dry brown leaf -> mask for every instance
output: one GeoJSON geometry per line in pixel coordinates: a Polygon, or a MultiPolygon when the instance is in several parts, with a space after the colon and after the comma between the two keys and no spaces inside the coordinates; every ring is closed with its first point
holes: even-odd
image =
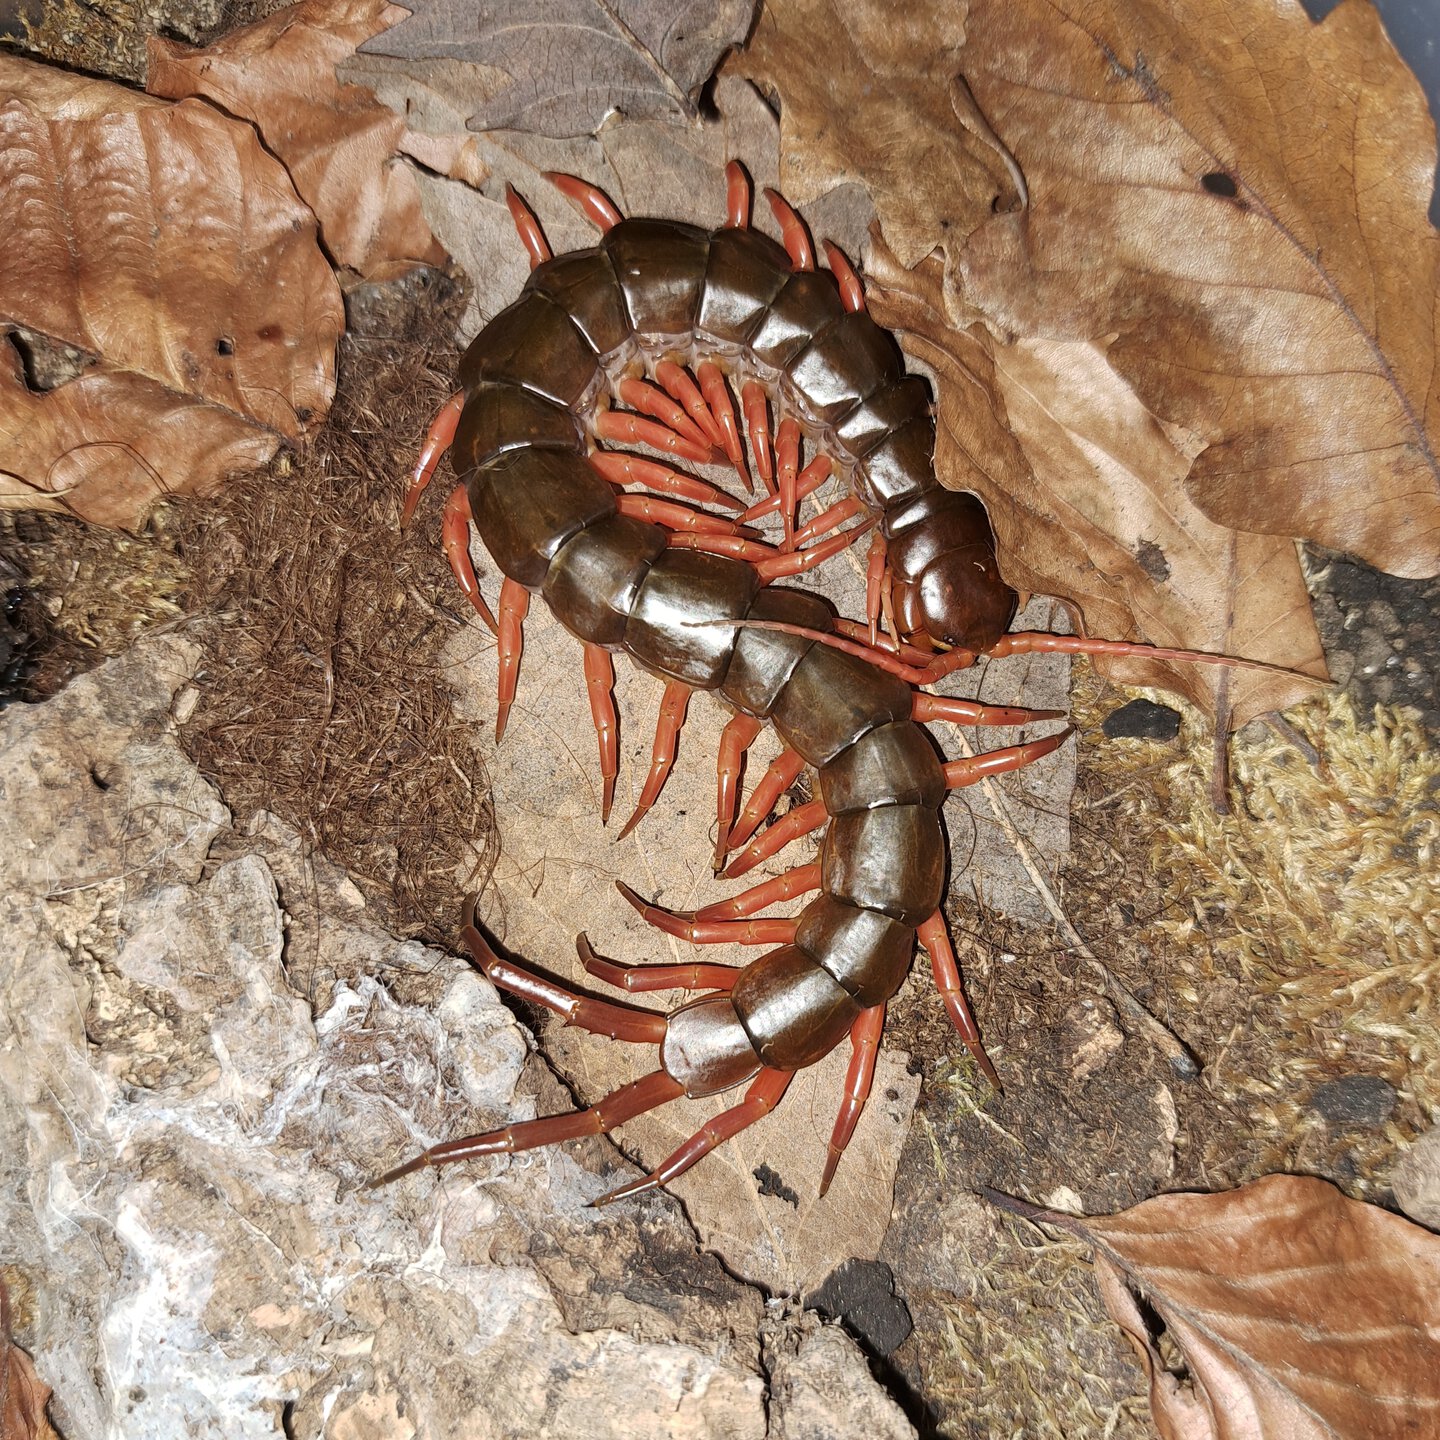
{"type": "Polygon", "coordinates": [[[1368,0],[1345,0],[1318,26],[1289,0],[1182,0],[1163,6],[1113,0],[986,0],[972,5],[960,63],[981,110],[1021,164],[1029,187],[1029,208],[994,216],[949,253],[965,297],[1002,329],[1032,336],[1113,340],[1108,358],[1156,415],[1194,430],[1205,444],[1186,480],[1191,499],[1216,523],[1244,531],[1313,538],[1403,576],[1440,571],[1440,463],[1433,434],[1440,404],[1436,357],[1439,239],[1427,216],[1435,163],[1435,131],[1419,84],[1397,56],[1368,0]]]}
{"type": "Polygon", "coordinates": [[[1012,209],[1020,197],[1013,165],[974,108],[958,58],[966,36],[963,5],[918,6],[827,0],[767,0],[752,40],[727,66],[781,97],[781,187],[792,201],[805,204],[843,183],[863,180],[874,197],[888,243],[906,266],[912,266],[945,240],[969,233],[999,209],[1012,209]]]}
{"type": "MultiPolygon", "coordinates": [[[[980,494],[991,515],[1007,580],[1021,589],[1064,596],[1081,613],[1085,632],[1113,638],[1142,638],[1158,645],[1239,655],[1324,676],[1324,663],[1294,545],[1287,539],[1228,531],[1210,522],[1189,499],[1184,482],[1195,449],[1184,433],[1158,423],[1109,364],[1103,347],[1081,342],[997,341],[981,323],[957,329],[944,311],[942,267],[937,256],[911,272],[878,242],[872,252],[872,309],[879,321],[900,331],[907,351],[935,374],[938,382],[937,471],[946,484],[980,494]]],[[[1313,693],[1314,686],[1292,677],[1146,660],[1116,663],[1113,671],[1134,683],[1151,684],[1183,695],[1214,716],[1222,683],[1232,726],[1313,693]]]]}
{"type": "Polygon", "coordinates": [[[264,462],[282,439],[294,439],[323,420],[334,389],[334,348],[344,322],[338,287],[315,241],[314,220],[252,130],[193,100],[172,106],[113,86],[0,55],[0,224],[8,239],[0,254],[0,325],[83,351],[93,362],[80,377],[47,392],[27,387],[14,352],[0,366],[0,505],[65,510],[109,523],[136,524],[161,493],[213,488],[229,474],[264,462]]]}
{"type": "Polygon", "coordinates": [[[1354,1201],[1319,1179],[1277,1174],[1228,1193],[1162,1195],[1114,1216],[1080,1220],[990,1197],[1092,1243],[1102,1298],[1150,1374],[1153,1415],[1164,1440],[1381,1440],[1440,1434],[1440,1237],[1377,1207],[1354,1201]],[[1181,1353],[1183,1372],[1157,1345],[1155,1315],[1181,1353]]]}
{"type": "Polygon", "coordinates": [[[351,56],[359,44],[399,20],[407,12],[385,0],[303,0],[257,23],[231,31],[210,47],[196,48],[153,37],[149,43],[148,92],[168,98],[204,97],[234,116],[253,121],[269,149],[285,164],[299,194],[317,216],[323,244],[334,261],[369,279],[383,279],[417,263],[442,264],[446,252],[427,227],[412,171],[396,161],[397,153],[409,153],[431,169],[476,184],[485,177],[470,137],[411,135],[402,116],[380,104],[367,88],[338,82],[334,66],[351,56]]]}
{"type": "Polygon", "coordinates": [[[374,65],[389,56],[389,68],[416,75],[417,83],[430,83],[438,71],[452,98],[462,105],[472,130],[518,130],[556,138],[594,134],[609,114],[691,116],[695,100],[726,48],[743,41],[753,18],[756,0],[522,0],[476,5],[463,0],[414,0],[412,16],[364,45],[362,53],[374,65]]]}
{"type": "Polygon", "coordinates": [[[12,1341],[10,1304],[7,1285],[0,1277],[0,1440],[53,1440],[55,1433],[45,1412],[53,1391],[37,1377],[31,1358],[12,1341]]]}

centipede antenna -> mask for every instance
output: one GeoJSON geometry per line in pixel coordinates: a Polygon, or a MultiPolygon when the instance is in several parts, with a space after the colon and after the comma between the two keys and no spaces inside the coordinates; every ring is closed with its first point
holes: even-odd
{"type": "Polygon", "coordinates": [[[810,271],[816,269],[813,245],[807,227],[794,209],[777,191],[767,187],[764,192],[781,231],[783,245],[790,257],[795,271],[810,271]]]}
{"type": "Polygon", "coordinates": [[[727,184],[726,228],[749,228],[752,192],[749,177],[741,163],[733,159],[724,167],[727,184]]]}
{"type": "Polygon", "coordinates": [[[596,187],[572,175],[546,171],[544,175],[572,204],[582,215],[604,233],[620,222],[622,216],[609,197],[596,187]]]}
{"type": "Polygon", "coordinates": [[[552,252],[536,216],[512,185],[507,184],[505,193],[506,203],[518,234],[530,258],[532,270],[552,258],[552,252]]]}

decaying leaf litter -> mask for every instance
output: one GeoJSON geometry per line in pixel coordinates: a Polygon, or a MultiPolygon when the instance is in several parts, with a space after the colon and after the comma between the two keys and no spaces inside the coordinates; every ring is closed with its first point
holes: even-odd
{"type": "MultiPolygon", "coordinates": [[[[987,965],[987,957],[984,947],[977,947],[977,951],[973,959],[971,974],[972,990],[980,986],[985,987],[983,992],[985,996],[981,1001],[982,1013],[988,1008],[992,1017],[990,1023],[999,1022],[1003,1024],[1006,1014],[1023,1014],[1025,1009],[1007,1011],[998,1002],[1004,991],[997,991],[994,984],[993,972],[999,969],[1005,962],[1001,961],[997,963],[992,959],[987,965]]],[[[1162,952],[1150,958],[1148,964],[1142,962],[1138,967],[1142,983],[1148,980],[1161,995],[1164,1001],[1164,986],[1156,981],[1157,972],[1163,973],[1166,955],[1162,952]]],[[[1096,934],[1111,936],[1123,933],[1125,922],[1125,916],[1105,915],[1103,925],[1087,931],[1092,937],[1096,934]]],[[[527,162],[511,162],[517,163],[520,171],[520,177],[524,182],[524,187],[528,190],[534,188],[533,172],[540,167],[541,163],[548,164],[555,163],[547,159],[542,162],[533,161],[527,162]]],[[[793,117],[802,112],[803,106],[795,97],[786,95],[782,87],[781,99],[782,103],[782,119],[793,117]]],[[[1022,951],[1026,947],[1019,943],[1015,943],[1013,952],[1006,948],[1003,938],[1000,945],[991,952],[995,956],[1022,951]]],[[[883,204],[881,208],[881,223],[884,230],[886,240],[897,246],[903,242],[898,241],[885,226],[886,215],[883,204]]],[[[948,96],[945,103],[951,107],[953,113],[959,113],[963,105],[963,95],[961,99],[961,104],[957,104],[954,96],[948,96]]],[[[560,164],[559,168],[585,168],[582,162],[576,159],[569,159],[560,164]]],[[[930,1053],[938,1053],[946,1047],[947,1043],[943,1036],[933,1038],[938,1040],[938,1044],[933,1045],[930,1053]]],[[[1107,627],[1094,623],[1088,608],[1086,614],[1088,628],[1099,630],[1106,629],[1107,627]]],[[[616,184],[617,196],[622,202],[630,199],[623,186],[616,184]]],[[[1103,882],[1097,886],[1091,887],[1090,893],[1103,897],[1105,888],[1103,882]]],[[[1036,1006],[1032,997],[1031,1010],[1036,1013],[1043,1019],[1045,1012],[1045,1006],[1036,1006]]],[[[578,226],[576,232],[569,242],[562,238],[561,243],[579,243],[583,232],[578,231],[578,226]]],[[[787,148],[785,155],[787,162],[798,152],[799,146],[794,149],[787,148]]],[[[1065,976],[1057,977],[1060,988],[1058,993],[1063,995],[1066,982],[1065,976]]],[[[607,180],[606,171],[597,172],[589,169],[587,173],[596,174],[601,180],[607,180]]],[[[986,920],[976,920],[976,925],[985,924],[992,925],[1003,922],[996,922],[992,919],[986,920]]],[[[1183,1159],[1177,1174],[1182,1178],[1186,1173],[1183,1159]]],[[[667,214],[672,207],[657,204],[654,208],[658,210],[665,210],[667,214]]],[[[688,192],[692,201],[694,198],[694,185],[692,181],[688,192]]],[[[1188,1019],[1192,1032],[1195,1024],[1195,1018],[1192,1014],[1188,1019]]],[[[590,153],[591,157],[595,157],[596,149],[594,142],[590,142],[591,146],[590,153]]],[[[1031,464],[1035,464],[1031,454],[1025,454],[1024,459],[1031,464]]],[[[644,145],[636,145],[636,154],[643,153],[644,145]]],[[[1129,1047],[1127,1047],[1126,1061],[1133,1063],[1133,1057],[1128,1053],[1129,1047]]],[[[1212,1019],[1218,1021],[1221,1017],[1216,1015],[1207,1017],[1207,1022],[1212,1019]]],[[[1124,946],[1123,938],[1110,943],[1124,946]]],[[[783,182],[790,188],[792,181],[786,177],[783,182]]],[[[1097,764],[1104,765],[1103,757],[1097,757],[1097,764]]],[[[631,727],[636,730],[641,729],[641,724],[636,723],[631,727]]],[[[823,222],[817,222],[817,228],[824,230],[823,222]]],[[[490,201],[492,212],[499,207],[490,201]]],[[[1167,1017],[1178,1024],[1174,1014],[1167,1017]]],[[[1235,1178],[1242,1178],[1245,1169],[1241,1166],[1241,1174],[1235,1178]]],[[[923,1000],[916,1003],[916,1009],[923,1005],[923,1000]]],[[[1183,1012],[1183,1005],[1176,1005],[1175,1008],[1183,1012]]],[[[1184,437],[1181,437],[1181,454],[1183,451],[1184,437]]],[[[1009,170],[1002,164],[1002,168],[1008,176],[1009,170]]],[[[836,77],[832,75],[830,79],[831,83],[835,83],[836,77]]],[[[683,199],[686,192],[683,185],[681,197],[683,199]]],[[[1170,435],[1171,444],[1176,444],[1174,437],[1170,435]]],[[[1093,439],[1082,434],[1082,439],[1093,439]]],[[[1257,1074],[1262,1073],[1258,1069],[1251,1074],[1257,1074]]],[[[1124,456],[1121,462],[1132,457],[1124,456]]],[[[903,63],[903,48],[900,59],[903,63]]],[[[972,100],[975,94],[979,92],[972,92],[972,100]]],[[[1073,988],[1073,976],[1070,981],[1073,988]]],[[[782,179],[785,174],[782,168],[782,179]]],[[[613,179],[607,182],[613,184],[613,179]]],[[[564,232],[562,227],[561,233],[562,237],[564,232]]],[[[833,228],[828,233],[834,233],[833,228]]],[[[1288,1091],[1293,1096],[1294,1091],[1288,1091]]],[[[1211,919],[1207,914],[1206,920],[1211,919]]],[[[491,218],[498,219],[498,215],[491,218]]],[[[1077,229],[1081,222],[1077,222],[1077,229]]],[[[772,10],[771,14],[778,13],[772,10]]],[[[1222,645],[1220,648],[1229,648],[1222,645]]],[[[903,90],[904,86],[898,87],[903,90]]],[[[942,401],[944,395],[942,390],[942,401]]],[[[1282,1012],[1277,1012],[1277,1016],[1282,1012]]]]}

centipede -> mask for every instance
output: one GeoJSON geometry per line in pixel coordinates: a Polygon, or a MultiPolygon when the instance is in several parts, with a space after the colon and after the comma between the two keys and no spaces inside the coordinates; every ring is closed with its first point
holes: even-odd
{"type": "Polygon", "coordinates": [[[574,176],[546,175],[600,233],[595,247],[554,255],[534,213],[512,187],[505,197],[532,268],[521,296],[482,328],[459,362],[458,387],[430,426],[402,510],[406,524],[446,450],[459,481],[443,507],[442,544],[458,585],[497,640],[497,741],[517,694],[524,621],[536,593],[580,644],[603,781],[601,824],[608,823],[619,769],[613,659],[617,653],[664,681],[653,755],[627,835],[660,797],[693,692],[710,691],[731,713],[718,747],[715,870],[736,879],[805,835],[823,829],[817,857],[698,911],[672,911],[618,888],[651,925],[698,946],[724,942],[770,947],[751,963],[615,963],[576,939],[585,972],[625,994],[677,989],[693,997],[667,1013],[586,995],[494,950],[468,916],[459,939],[496,987],[559,1014],[567,1024],[658,1051],[658,1067],[588,1107],[438,1144],[370,1182],[379,1186],[426,1167],[602,1134],[666,1102],[738,1092],[735,1100],[646,1175],[594,1201],[601,1206],[660,1188],[779,1104],[793,1076],[848,1040],[852,1050],[818,1192],[826,1193],[868,1097],[888,1006],[922,948],[955,1031],[993,1085],[1000,1083],[966,999],[942,904],[946,854],[941,811],[948,792],[1032,763],[1064,744],[1074,727],[947,763],[922,728],[929,721],[1012,728],[1064,719],[1062,712],[991,706],[931,692],[942,676],[985,660],[1045,651],[1247,664],[1230,657],[1073,635],[1010,631],[1018,595],[1001,577],[993,530],[982,502],[938,479],[930,386],[906,371],[897,341],[868,314],[862,281],[844,254],[827,241],[822,269],[807,225],[778,192],[766,190],[780,240],[751,225],[751,180],[735,160],[727,166],[726,223],[712,232],[678,220],[624,217],[604,192],[574,176]],[[840,618],[820,597],[777,582],[803,575],[868,536],[865,618],[840,618]],[[784,747],[741,806],[743,756],[768,723],[784,747]],[[502,577],[496,614],[484,597],[470,552],[472,527],[502,577]],[[815,771],[814,798],[765,824],[806,766],[815,771]],[[801,526],[798,504],[833,480],[843,495],[801,526]],[[734,471],[746,499],[678,465],[734,471]],[[764,911],[812,895],[790,918],[764,911]]]}

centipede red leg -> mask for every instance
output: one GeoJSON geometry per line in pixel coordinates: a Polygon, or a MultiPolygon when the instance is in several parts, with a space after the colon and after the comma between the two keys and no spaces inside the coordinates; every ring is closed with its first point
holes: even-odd
{"type": "Polygon", "coordinates": [[[810,271],[815,269],[814,251],[808,229],[797,213],[777,191],[767,187],[764,192],[781,231],[782,242],[791,259],[795,271],[810,271]]]}
{"type": "Polygon", "coordinates": [[[735,812],[739,778],[743,757],[764,726],[761,721],[743,714],[736,714],[725,726],[718,749],[717,774],[717,838],[712,868],[717,872],[722,868],[729,848],[728,839],[735,812]]]}
{"type": "Polygon", "coordinates": [[[755,490],[745,461],[744,448],[740,436],[733,403],[723,374],[713,362],[706,360],[697,365],[697,376],[703,396],[721,431],[721,447],[751,494],[755,490]]]}
{"type": "Polygon", "coordinates": [[[598,188],[572,175],[546,171],[544,175],[572,204],[580,213],[603,233],[619,223],[622,217],[612,201],[598,188]]]}
{"type": "Polygon", "coordinates": [[[865,309],[864,291],[860,279],[842,251],[830,241],[826,240],[822,245],[840,291],[842,302],[848,312],[857,312],[865,309]]]}
{"type": "Polygon", "coordinates": [[[628,412],[605,409],[595,416],[592,427],[597,437],[607,440],[648,445],[657,450],[697,463],[706,463],[711,459],[712,448],[708,441],[698,441],[674,431],[658,421],[628,412]]]}
{"type": "Polygon", "coordinates": [[[1075,726],[1068,726],[1056,735],[950,762],[942,767],[947,788],[960,788],[976,783],[989,776],[1019,769],[1053,752],[1075,732],[1075,726]]]}
{"type": "Polygon", "coordinates": [[[677,1149],[655,1170],[641,1179],[616,1188],[592,1203],[599,1207],[654,1190],[671,1182],[712,1150],[770,1112],[783,1096],[793,1074],[767,1068],[751,1083],[742,1102],[717,1116],[677,1149]]]}
{"type": "Polygon", "coordinates": [[[421,1169],[495,1153],[515,1153],[563,1141],[606,1133],[642,1113],[685,1094],[682,1086],[661,1069],[616,1090],[591,1108],[514,1124],[501,1129],[437,1145],[371,1181],[364,1188],[375,1189],[421,1169]]]}
{"type": "Polygon", "coordinates": [[[447,500],[442,525],[442,547],[457,583],[492,633],[499,635],[497,622],[481,592],[469,551],[469,538],[472,515],[466,486],[455,487],[447,500]]]}
{"type": "Polygon", "coordinates": [[[939,696],[923,692],[915,692],[912,707],[912,720],[923,723],[942,719],[957,724],[1002,727],[1015,727],[1064,717],[1065,712],[1057,710],[1041,710],[987,705],[957,697],[939,696]]]}
{"type": "Polygon", "coordinates": [[[792,944],[799,922],[792,918],[732,919],[698,920],[694,914],[671,911],[646,901],[623,882],[617,881],[617,887],[622,895],[648,923],[667,933],[697,945],[724,943],[778,945],[792,944]]]}
{"type": "Polygon", "coordinates": [[[683,410],[714,446],[723,448],[725,443],[724,433],[716,417],[711,411],[702,393],[685,369],[673,361],[664,359],[655,366],[655,380],[661,387],[683,410]]]}
{"type": "Polygon", "coordinates": [[[871,1089],[881,1035],[884,1027],[887,1006],[883,1002],[862,1012],[850,1030],[852,1054],[840,1108],[828,1146],[827,1157],[819,1189],[820,1198],[826,1194],[841,1157],[852,1136],[871,1089]]]}
{"type": "Polygon", "coordinates": [[[751,887],[728,899],[702,908],[694,913],[693,919],[698,922],[730,919],[753,915],[772,903],[778,903],[819,888],[822,877],[822,867],[818,861],[796,867],[751,887]]]}
{"type": "MultiPolygon", "coordinates": [[[[856,496],[849,496],[829,506],[817,516],[795,532],[793,539],[796,547],[803,547],[858,515],[866,513],[867,509],[865,502],[856,496]]],[[[877,532],[871,546],[872,558],[876,539],[880,541],[883,548],[883,535],[877,532]]]]}
{"type": "Polygon", "coordinates": [[[749,228],[751,189],[749,178],[742,165],[737,160],[730,160],[724,169],[727,183],[726,228],[749,228]]]}
{"type": "Polygon", "coordinates": [[[584,672],[592,717],[597,733],[603,790],[602,805],[602,825],[607,824],[611,812],[618,769],[618,721],[613,697],[614,675],[613,661],[609,652],[601,645],[586,642],[584,646],[584,672]]]}
{"type": "Polygon", "coordinates": [[[659,387],[637,377],[630,376],[622,379],[616,389],[620,399],[642,414],[650,416],[674,432],[704,447],[707,456],[713,443],[697,422],[688,414],[678,401],[659,387]]]}
{"type": "Polygon", "coordinates": [[[498,634],[499,672],[497,686],[497,715],[496,738],[497,744],[503,737],[516,692],[523,645],[523,623],[528,613],[530,595],[521,584],[507,577],[501,588],[498,634]]]}
{"type": "Polygon", "coordinates": [[[731,519],[691,509],[679,503],[644,494],[622,493],[617,502],[620,513],[649,521],[678,532],[720,535],[738,538],[738,524],[731,519]]]}
{"type": "Polygon", "coordinates": [[[408,526],[420,497],[430,482],[440,457],[452,444],[465,401],[465,393],[462,389],[451,395],[436,415],[428,430],[403,502],[400,524],[402,529],[408,526]]]}
{"type": "Polygon", "coordinates": [[[541,227],[533,212],[512,186],[507,184],[505,193],[506,203],[521,241],[529,256],[532,270],[552,258],[552,252],[541,227]]]}
{"type": "Polygon", "coordinates": [[[580,946],[580,957],[587,972],[608,984],[631,993],[670,989],[726,991],[731,989],[741,973],[738,967],[709,963],[638,965],[628,965],[617,963],[595,953],[583,935],[580,946]]]}
{"type": "Polygon", "coordinates": [[[873,647],[877,646],[879,626],[882,608],[882,596],[887,566],[887,551],[883,533],[878,529],[872,538],[867,557],[866,582],[866,617],[868,624],[868,643],[873,647]]]}
{"type": "Polygon", "coordinates": [[[955,1028],[966,1047],[997,1090],[1002,1088],[997,1074],[985,1051],[962,987],[957,960],[947,932],[943,912],[938,909],[918,928],[918,941],[930,956],[935,982],[955,1028]]]}
{"type": "Polygon", "coordinates": [[[781,422],[776,435],[776,474],[784,536],[783,551],[793,551],[796,544],[796,530],[797,488],[801,434],[798,424],[787,416],[781,422]]]}
{"type": "MultiPolygon", "coordinates": [[[[826,482],[834,467],[829,456],[821,454],[806,465],[797,478],[795,490],[796,503],[806,498],[826,482]]],[[[781,496],[778,490],[748,508],[740,517],[743,522],[749,522],[777,512],[781,509],[781,496]]]]}
{"type": "MultiPolygon", "coordinates": [[[[486,1154],[519,1151],[609,1131],[626,1120],[684,1094],[683,1086],[662,1069],[620,1088],[589,1109],[523,1122],[490,1132],[438,1145],[370,1182],[367,1188],[378,1187],[420,1169],[486,1154]]],[[[574,1025],[621,1040],[659,1045],[664,1039],[668,1019],[662,1014],[580,996],[561,984],[498,955],[473,925],[465,924],[460,937],[475,964],[495,985],[561,1015],[566,1025],[574,1025]]],[[[583,957],[588,944],[582,935],[577,941],[583,957]]]]}
{"type": "Polygon", "coordinates": [[[676,470],[660,462],[623,452],[596,450],[588,457],[591,464],[606,480],[615,485],[636,484],[701,503],[714,503],[733,510],[744,510],[743,503],[721,488],[701,479],[676,470]]]}
{"type": "Polygon", "coordinates": [[[756,468],[769,491],[776,494],[766,394],[763,387],[756,381],[749,381],[743,387],[741,393],[742,408],[756,468]]]}
{"type": "Polygon", "coordinates": [[[745,844],[775,806],[781,796],[794,782],[804,768],[805,761],[795,750],[787,748],[771,763],[751,794],[733,828],[727,842],[728,849],[733,849],[745,844]]]}
{"type": "Polygon", "coordinates": [[[636,809],[617,837],[617,841],[626,838],[653,805],[660,793],[674,763],[679,731],[685,722],[691,688],[682,681],[667,681],[662,698],[651,763],[636,809]]]}
{"type": "Polygon", "coordinates": [[[870,521],[841,532],[809,548],[772,556],[756,561],[755,568],[763,583],[804,573],[842,552],[870,530],[876,522],[870,521]]]}
{"type": "Polygon", "coordinates": [[[730,864],[724,872],[726,878],[736,878],[776,853],[791,841],[824,825],[830,818],[822,800],[815,800],[795,808],[756,838],[730,864]]]}

